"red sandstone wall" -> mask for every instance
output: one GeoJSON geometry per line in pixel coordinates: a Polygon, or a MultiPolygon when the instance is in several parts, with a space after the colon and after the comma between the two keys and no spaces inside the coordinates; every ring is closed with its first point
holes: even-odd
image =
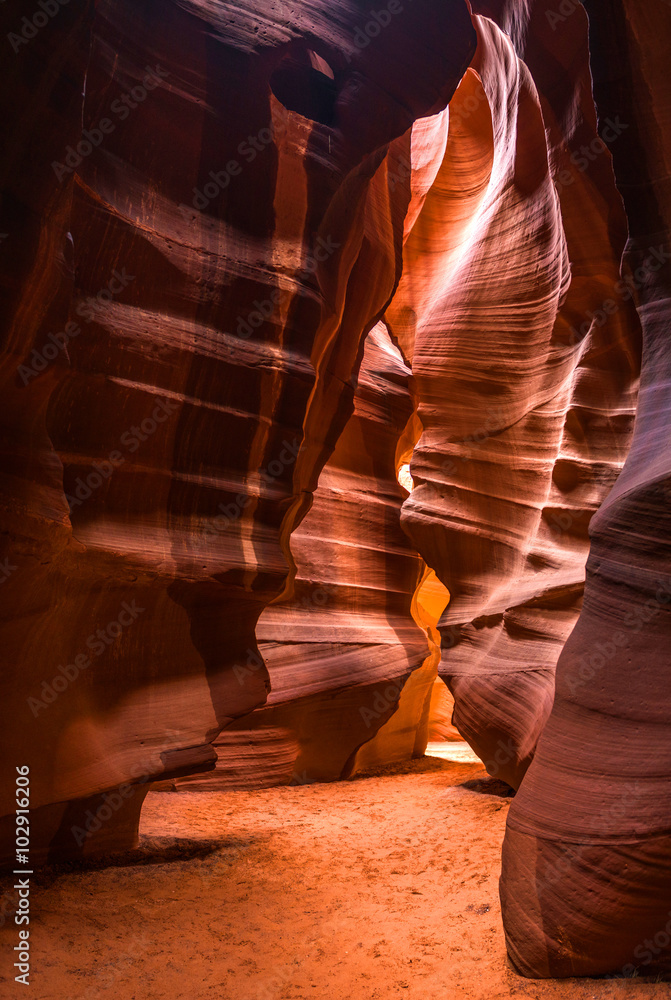
{"type": "Polygon", "coordinates": [[[633,440],[621,476],[592,521],[584,608],[558,662],[556,700],[531,768],[510,811],[504,845],[501,896],[509,952],[518,968],[528,976],[592,975],[607,972],[629,976],[671,967],[669,912],[671,897],[669,759],[671,707],[668,682],[671,582],[669,576],[669,479],[671,464],[668,441],[669,372],[668,321],[671,284],[669,222],[671,214],[670,152],[667,127],[671,102],[668,61],[671,12],[665,5],[587,3],[596,98],[601,122],[617,120],[628,125],[613,149],[615,173],[627,213],[628,236],[621,277],[634,296],[643,332],[641,383],[633,440]]]}
{"type": "MultiPolygon", "coordinates": [[[[224,725],[266,701],[269,680],[264,666],[240,683],[233,669],[257,648],[254,629],[262,609],[282,591],[289,569],[289,537],[307,511],[319,474],[350,414],[363,337],[383,312],[398,281],[409,181],[390,189],[386,163],[388,142],[404,135],[415,119],[445,106],[473,53],[473,30],[460,0],[436,7],[422,0],[398,15],[375,46],[360,48],[352,41],[366,5],[349,2],[334,21],[330,4],[299,4],[288,12],[243,5],[102,0],[94,7],[76,0],[1,68],[7,137],[3,168],[2,251],[8,261],[1,367],[4,389],[2,502],[11,577],[4,583],[2,699],[9,708],[12,759],[31,765],[34,850],[62,854],[132,842],[146,781],[213,767],[212,741],[224,725]],[[72,834],[105,794],[135,782],[121,813],[80,844],[72,834]],[[228,532],[216,532],[221,513],[232,521],[228,532]],[[51,333],[62,347],[53,357],[51,333]]],[[[22,4],[2,7],[3,30],[30,8],[22,4]]]]}

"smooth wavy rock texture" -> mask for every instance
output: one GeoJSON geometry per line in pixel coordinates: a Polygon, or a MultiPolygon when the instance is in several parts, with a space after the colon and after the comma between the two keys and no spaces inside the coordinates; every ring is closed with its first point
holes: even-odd
{"type": "Polygon", "coordinates": [[[627,230],[607,148],[598,138],[589,78],[586,25],[554,43],[551,73],[545,59],[544,98],[510,39],[491,20],[475,16],[479,48],[451,103],[444,156],[405,245],[403,278],[385,319],[411,364],[421,430],[410,467],[415,486],[402,511],[403,526],[452,596],[439,624],[443,642],[439,672],[455,697],[454,723],[493,774],[518,787],[553,703],[555,662],[581,608],[590,519],[614,482],[625,457],[632,429],[638,368],[638,323],[632,303],[622,300],[600,323],[591,319],[618,280],[618,263],[627,230]],[[598,151],[582,165],[570,157],[587,140],[598,151]]]}
{"type": "MultiPolygon", "coordinates": [[[[4,583],[0,635],[5,664],[2,697],[11,710],[11,760],[31,766],[33,856],[75,854],[133,842],[145,783],[214,767],[213,740],[225,725],[266,701],[269,675],[263,665],[240,680],[234,669],[258,652],[254,628],[261,612],[282,591],[290,568],[289,537],[304,516],[321,471],[352,411],[354,386],[364,336],[379,320],[398,282],[410,182],[389,183],[388,144],[407,134],[414,120],[444,109],[473,54],[476,39],[463,0],[437,5],[421,0],[403,8],[373,46],[357,46],[356,31],[370,16],[364,2],[270,4],[156,0],[138,5],[127,0],[74,1],[2,67],[5,137],[1,252],[8,261],[3,333],[3,506],[10,577],[4,583]]],[[[2,7],[4,33],[33,8],[26,2],[2,7]]]]}
{"type": "MultiPolygon", "coordinates": [[[[364,759],[369,764],[404,759],[425,752],[431,689],[436,676],[436,659],[430,655],[425,631],[412,618],[412,604],[424,567],[400,527],[400,508],[408,492],[397,482],[396,461],[399,440],[413,412],[408,370],[382,323],[367,336],[354,399],[354,411],[320,477],[311,509],[291,538],[291,553],[297,570],[291,596],[273,603],[261,614],[256,631],[260,654],[270,674],[271,689],[266,705],[225,730],[214,744],[218,754],[217,771],[178,780],[177,787],[206,789],[242,782],[244,773],[251,788],[270,781],[269,759],[262,741],[264,733],[283,734],[287,748],[294,748],[289,772],[275,772],[274,783],[330,780],[354,773],[364,759]],[[249,751],[256,745],[256,759],[249,751]]],[[[247,663],[237,670],[241,682],[262,663],[251,649],[247,663]]]]}
{"type": "Polygon", "coordinates": [[[613,149],[615,172],[627,213],[629,233],[621,276],[637,302],[643,333],[641,384],[634,437],[623,471],[590,525],[591,545],[583,610],[558,662],[556,699],[533,762],[510,811],[503,851],[501,895],[509,954],[523,974],[534,977],[592,975],[607,972],[627,976],[671,968],[671,693],[668,652],[671,638],[670,507],[671,448],[669,443],[671,262],[671,83],[668,70],[668,40],[671,34],[671,9],[662,4],[649,8],[628,1],[611,4],[588,2],[595,94],[601,122],[618,119],[628,126],[613,149]]]}

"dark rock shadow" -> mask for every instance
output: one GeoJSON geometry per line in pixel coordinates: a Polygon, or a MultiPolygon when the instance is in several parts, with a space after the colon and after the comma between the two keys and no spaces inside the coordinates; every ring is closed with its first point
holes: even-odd
{"type": "Polygon", "coordinates": [[[118,853],[68,861],[47,865],[36,870],[30,877],[31,884],[49,887],[56,879],[65,875],[117,868],[175,864],[207,858],[217,853],[224,855],[236,855],[246,851],[257,843],[256,838],[241,838],[227,837],[202,839],[165,836],[141,836],[139,846],[134,849],[118,853]]]}
{"type": "Polygon", "coordinates": [[[481,794],[491,795],[503,798],[511,798],[515,796],[515,790],[506,783],[500,779],[490,777],[486,778],[474,778],[462,783],[460,787],[481,794]]]}
{"type": "Polygon", "coordinates": [[[472,772],[473,767],[483,765],[477,765],[467,762],[455,762],[427,755],[409,760],[369,769],[343,779],[349,781],[354,781],[371,778],[410,774],[435,773],[453,773],[457,770],[467,769],[472,772]]]}

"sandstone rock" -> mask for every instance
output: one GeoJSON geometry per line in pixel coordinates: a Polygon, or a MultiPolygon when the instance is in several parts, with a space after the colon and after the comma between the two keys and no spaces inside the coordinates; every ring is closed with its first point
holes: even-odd
{"type": "Polygon", "coordinates": [[[616,283],[626,227],[606,148],[596,140],[596,122],[590,90],[585,29],[568,32],[552,50],[556,63],[541,79],[548,96],[540,98],[532,75],[506,35],[490,21],[477,16],[478,50],[450,105],[445,155],[405,245],[403,278],[385,318],[411,364],[422,432],[409,467],[416,485],[402,512],[403,526],[450,593],[451,600],[439,623],[443,652],[439,671],[455,697],[454,723],[493,773],[518,787],[553,703],[555,662],[581,608],[589,520],[615,480],[625,456],[633,423],[638,357],[638,322],[631,302],[618,301],[612,314],[596,315],[616,283]],[[587,138],[599,151],[583,170],[570,157],[587,138]]]}
{"type": "MultiPolygon", "coordinates": [[[[60,855],[133,841],[133,821],[116,830],[118,813],[82,846],[72,836],[96,795],[214,766],[213,740],[225,725],[265,701],[269,680],[264,666],[239,681],[234,671],[257,648],[254,630],[261,611],[282,591],[288,572],[289,536],[304,516],[321,470],[349,417],[363,337],[380,318],[398,282],[410,180],[389,184],[388,145],[406,134],[415,119],[442,110],[474,53],[474,34],[462,0],[439,5],[414,0],[367,46],[355,41],[370,13],[364,3],[347,3],[337,21],[325,0],[260,11],[257,3],[151,2],[140,7],[126,0],[74,1],[0,69],[6,113],[1,251],[10,259],[3,326],[3,509],[11,575],[3,589],[3,700],[10,710],[11,759],[31,766],[37,857],[53,848],[60,855]],[[44,681],[56,696],[42,699],[44,681]]],[[[22,2],[1,8],[3,31],[34,11],[22,2]]],[[[12,781],[5,781],[0,815],[13,808],[12,781]]],[[[141,795],[132,798],[137,820],[141,795]]]]}
{"type": "Polygon", "coordinates": [[[670,796],[671,697],[668,679],[668,651],[671,632],[669,558],[669,479],[671,468],[667,414],[671,405],[668,332],[671,286],[669,134],[659,123],[668,120],[671,98],[668,63],[671,10],[663,4],[651,9],[628,2],[607,5],[596,0],[588,4],[595,93],[601,123],[617,121],[627,126],[613,148],[615,173],[627,213],[629,236],[623,260],[621,288],[636,297],[643,333],[641,384],[634,435],[623,471],[589,526],[591,541],[583,612],[558,661],[556,699],[535,758],[510,811],[504,844],[501,895],[508,948],[515,965],[527,976],[630,975],[671,967],[671,803],[670,796]]]}
{"type": "MultiPolygon", "coordinates": [[[[288,777],[275,773],[276,782],[332,780],[371,765],[424,753],[431,688],[436,675],[436,658],[430,655],[425,631],[412,618],[413,597],[423,575],[423,563],[400,528],[400,509],[407,492],[397,482],[396,461],[399,440],[413,412],[408,370],[382,323],[368,334],[355,392],[353,412],[321,474],[310,511],[291,537],[291,555],[297,571],[288,596],[274,602],[260,616],[256,631],[260,653],[269,671],[271,688],[266,705],[224,731],[214,744],[218,754],[217,770],[200,778],[181,778],[177,787],[225,787],[242,779],[235,762],[239,752],[232,730],[241,736],[280,729],[292,740],[296,751],[288,777]]],[[[268,781],[266,747],[258,742],[256,757],[248,756],[247,784],[253,788],[268,781]]],[[[263,662],[250,649],[247,663],[236,671],[242,680],[263,662]]]]}

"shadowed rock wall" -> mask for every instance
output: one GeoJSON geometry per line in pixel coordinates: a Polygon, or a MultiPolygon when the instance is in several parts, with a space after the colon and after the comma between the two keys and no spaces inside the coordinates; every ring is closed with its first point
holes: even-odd
{"type": "Polygon", "coordinates": [[[572,976],[614,972],[624,976],[671,967],[671,756],[671,688],[668,677],[671,618],[669,479],[671,472],[668,425],[670,371],[669,345],[671,196],[669,130],[671,96],[668,63],[671,11],[667,5],[589,2],[590,35],[595,92],[601,122],[616,119],[629,125],[613,150],[615,172],[626,210],[629,229],[621,276],[635,298],[643,332],[641,383],[634,436],[622,474],[592,521],[584,608],[558,662],[556,699],[532,766],[510,811],[503,853],[501,894],[508,949],[517,967],[528,976],[572,976]]]}
{"type": "MultiPolygon", "coordinates": [[[[390,187],[386,159],[389,142],[406,134],[415,119],[444,108],[473,54],[474,34],[461,0],[439,6],[421,0],[397,15],[374,47],[358,48],[353,38],[368,9],[362,4],[298,3],[288,12],[271,6],[103,0],[93,7],[75,0],[2,63],[2,93],[7,106],[1,249],[8,262],[3,327],[3,491],[8,567],[2,611],[3,702],[10,709],[6,766],[30,765],[34,856],[86,852],[133,841],[145,782],[214,767],[212,741],[226,724],[266,701],[269,680],[264,666],[239,681],[232,669],[257,648],[254,629],[262,609],[281,592],[290,569],[289,536],[308,509],[318,476],[351,412],[363,338],[387,306],[400,275],[402,239],[410,182],[390,187]]],[[[2,7],[3,31],[33,12],[27,3],[2,7]]],[[[13,809],[12,780],[3,782],[2,814],[13,809]]]]}

